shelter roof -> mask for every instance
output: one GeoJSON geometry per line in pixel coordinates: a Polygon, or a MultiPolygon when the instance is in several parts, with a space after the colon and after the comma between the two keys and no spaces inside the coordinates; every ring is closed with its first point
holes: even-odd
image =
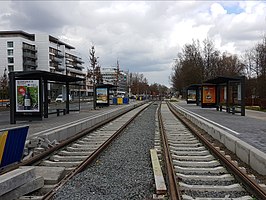
{"type": "Polygon", "coordinates": [[[187,85],[187,89],[192,89],[196,88],[201,87],[201,84],[192,84],[188,86],[187,85]]]}
{"type": "Polygon", "coordinates": [[[118,86],[111,84],[97,84],[96,86],[97,88],[102,87],[111,88],[118,87],[118,86]]]}
{"type": "Polygon", "coordinates": [[[38,70],[34,70],[36,71],[19,71],[11,72],[9,73],[13,73],[16,78],[41,78],[44,80],[54,81],[61,82],[74,82],[83,81],[86,79],[82,78],[76,77],[64,75],[62,74],[58,74],[50,72],[38,70]]]}
{"type": "Polygon", "coordinates": [[[221,77],[217,77],[213,79],[210,79],[204,82],[205,83],[219,84],[226,83],[230,81],[239,81],[242,79],[239,77],[227,77],[219,76],[221,77]]]}

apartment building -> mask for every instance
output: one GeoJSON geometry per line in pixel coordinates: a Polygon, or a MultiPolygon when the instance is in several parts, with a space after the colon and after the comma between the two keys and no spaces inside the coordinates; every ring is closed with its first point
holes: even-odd
{"type": "Polygon", "coordinates": [[[118,68],[112,67],[108,67],[110,68],[101,68],[101,72],[104,84],[110,84],[118,86],[117,89],[118,93],[125,94],[127,94],[127,73],[126,73],[121,70],[120,69],[118,74],[117,69],[118,68]]]}
{"type": "MultiPolygon", "coordinates": [[[[74,49],[76,48],[64,42],[53,36],[45,34],[33,34],[22,31],[0,31],[0,76],[6,68],[8,72],[15,71],[24,71],[41,70],[56,73],[62,74],[75,77],[86,78],[86,73],[87,73],[84,69],[82,58],[78,56],[74,49]]],[[[72,87],[72,91],[78,90],[86,94],[91,87],[88,84],[90,80],[87,80],[84,87],[76,89],[72,87]]]]}

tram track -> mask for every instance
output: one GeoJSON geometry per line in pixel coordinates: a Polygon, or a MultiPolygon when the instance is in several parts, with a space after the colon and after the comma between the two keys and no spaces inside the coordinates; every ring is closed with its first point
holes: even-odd
{"type": "Polygon", "coordinates": [[[64,142],[63,144],[58,145],[58,147],[53,149],[38,157],[29,161],[23,163],[22,165],[32,165],[36,166],[47,167],[64,168],[63,176],[57,184],[53,185],[45,185],[50,189],[41,190],[37,191],[28,195],[24,195],[24,198],[29,199],[51,199],[62,186],[74,176],[88,167],[102,151],[104,151],[108,146],[143,110],[147,108],[151,104],[144,104],[108,122],[100,127],[89,131],[81,137],[76,137],[64,142]]]}
{"type": "Polygon", "coordinates": [[[78,140],[59,151],[54,155],[47,160],[41,162],[40,165],[49,166],[58,166],[58,164],[66,166],[66,170],[71,172],[65,176],[54,188],[44,195],[42,199],[45,200],[51,199],[62,186],[74,176],[78,173],[85,169],[101,152],[105,150],[112,141],[128,126],[135,117],[145,109],[149,105],[145,104],[121,116],[110,122],[98,129],[90,133],[86,136],[78,140]],[[67,166],[70,160],[72,160],[69,167],[67,166]],[[73,165],[74,162],[77,165],[73,165]]]}
{"type": "Polygon", "coordinates": [[[171,199],[185,199],[189,200],[196,199],[248,199],[266,199],[266,193],[258,184],[247,175],[243,169],[239,168],[235,162],[233,161],[216,147],[215,147],[206,139],[199,132],[197,127],[191,123],[183,116],[178,113],[170,103],[162,103],[158,113],[159,123],[163,147],[164,160],[166,168],[171,170],[167,170],[169,189],[169,195],[171,199]],[[176,181],[171,181],[172,179],[176,181]]]}

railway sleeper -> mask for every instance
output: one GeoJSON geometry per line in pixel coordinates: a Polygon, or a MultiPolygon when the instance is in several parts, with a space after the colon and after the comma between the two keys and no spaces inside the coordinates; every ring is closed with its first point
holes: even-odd
{"type": "Polygon", "coordinates": [[[86,156],[91,154],[92,153],[94,152],[92,151],[76,151],[78,152],[71,151],[73,152],[63,150],[59,152],[56,154],[63,156],[73,156],[71,155],[76,156],[86,156]]]}
{"type": "Polygon", "coordinates": [[[168,142],[170,143],[168,144],[174,144],[172,145],[178,144],[176,145],[181,144],[198,144],[199,143],[198,140],[185,141],[179,140],[172,140],[168,142]]]}
{"type": "Polygon", "coordinates": [[[189,155],[172,155],[172,158],[175,159],[181,160],[194,161],[208,161],[215,160],[215,158],[211,155],[194,156],[189,155]]]}
{"type": "Polygon", "coordinates": [[[176,166],[175,164],[174,169],[175,167],[175,172],[179,173],[192,174],[192,173],[195,174],[207,174],[205,175],[210,174],[227,174],[227,170],[223,167],[222,166],[211,168],[202,168],[184,167],[176,166]]]}
{"type": "MultiPolygon", "coordinates": [[[[224,174],[220,175],[214,175],[212,176],[208,175],[204,175],[204,180],[209,180],[226,181],[230,181],[235,180],[233,176],[230,174],[224,174]]],[[[199,175],[188,175],[180,173],[176,173],[177,177],[182,180],[184,179],[189,180],[203,180],[203,176],[199,175]]]]}
{"type": "Polygon", "coordinates": [[[175,144],[171,142],[169,142],[169,145],[172,146],[185,147],[185,148],[190,147],[198,147],[202,146],[202,144],[198,142],[196,143],[189,143],[191,144],[181,143],[175,144]]]}
{"type": "Polygon", "coordinates": [[[182,195],[182,199],[185,200],[229,200],[227,199],[234,200],[252,200],[254,199],[249,196],[243,196],[234,198],[230,198],[225,196],[224,198],[216,197],[218,198],[213,197],[209,198],[210,197],[205,197],[193,198],[192,196],[186,195],[182,195]]]}
{"type": "MultiPolygon", "coordinates": [[[[76,144],[82,144],[80,145],[84,144],[87,144],[89,142],[96,142],[104,140],[108,140],[106,139],[110,138],[110,136],[103,136],[99,138],[92,138],[94,137],[90,138],[84,138],[81,140],[76,142],[76,144]]],[[[99,136],[94,136],[97,137],[99,136]]]]}
{"type": "Polygon", "coordinates": [[[44,160],[46,161],[42,161],[40,164],[40,166],[44,166],[59,167],[68,167],[68,168],[77,166],[78,165],[82,162],[81,161],[77,161],[61,162],[56,162],[48,160],[44,160]]]}
{"type": "Polygon", "coordinates": [[[78,148],[80,148],[85,149],[89,147],[87,146],[93,146],[93,145],[98,148],[105,140],[103,140],[99,141],[95,142],[97,141],[91,141],[86,144],[78,144],[76,143],[71,145],[71,147],[78,148]]]}
{"type": "Polygon", "coordinates": [[[192,152],[194,151],[180,151],[170,150],[171,152],[172,153],[176,155],[180,155],[195,156],[199,156],[210,155],[210,152],[208,150],[198,151],[192,152]]]}
{"type": "Polygon", "coordinates": [[[178,146],[175,145],[175,146],[170,145],[170,149],[172,149],[176,151],[202,151],[207,149],[203,146],[195,147],[186,147],[186,148],[178,146]]]}
{"type": "Polygon", "coordinates": [[[209,167],[216,167],[221,165],[217,160],[213,160],[204,162],[200,161],[202,162],[192,161],[193,162],[189,161],[185,161],[173,160],[173,164],[177,165],[181,167],[202,167],[200,168],[204,167],[208,168],[209,167]]]}
{"type": "Polygon", "coordinates": [[[180,189],[183,190],[197,191],[208,192],[226,192],[224,191],[230,192],[234,191],[238,192],[245,191],[241,185],[237,183],[230,185],[220,186],[222,185],[189,185],[182,182],[179,182],[180,189]]]}
{"type": "Polygon", "coordinates": [[[50,157],[50,160],[53,161],[57,162],[58,161],[81,161],[85,160],[88,156],[73,156],[75,155],[68,156],[64,156],[54,155],[50,157]]]}
{"type": "Polygon", "coordinates": [[[70,152],[88,152],[91,151],[89,152],[94,151],[98,148],[96,147],[88,147],[87,145],[87,148],[81,148],[67,147],[66,150],[70,152]]]}

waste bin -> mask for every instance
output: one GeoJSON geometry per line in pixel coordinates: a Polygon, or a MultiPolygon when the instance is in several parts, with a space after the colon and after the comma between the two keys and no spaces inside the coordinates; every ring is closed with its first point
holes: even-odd
{"type": "Polygon", "coordinates": [[[128,97],[124,97],[123,100],[123,104],[128,104],[129,102],[129,98],[128,97]]]}
{"type": "Polygon", "coordinates": [[[123,104],[123,99],[124,98],[121,97],[117,98],[117,104],[119,104],[119,105],[123,104]]]}
{"type": "Polygon", "coordinates": [[[117,98],[114,97],[112,100],[113,102],[113,104],[117,105],[117,98]]]}

